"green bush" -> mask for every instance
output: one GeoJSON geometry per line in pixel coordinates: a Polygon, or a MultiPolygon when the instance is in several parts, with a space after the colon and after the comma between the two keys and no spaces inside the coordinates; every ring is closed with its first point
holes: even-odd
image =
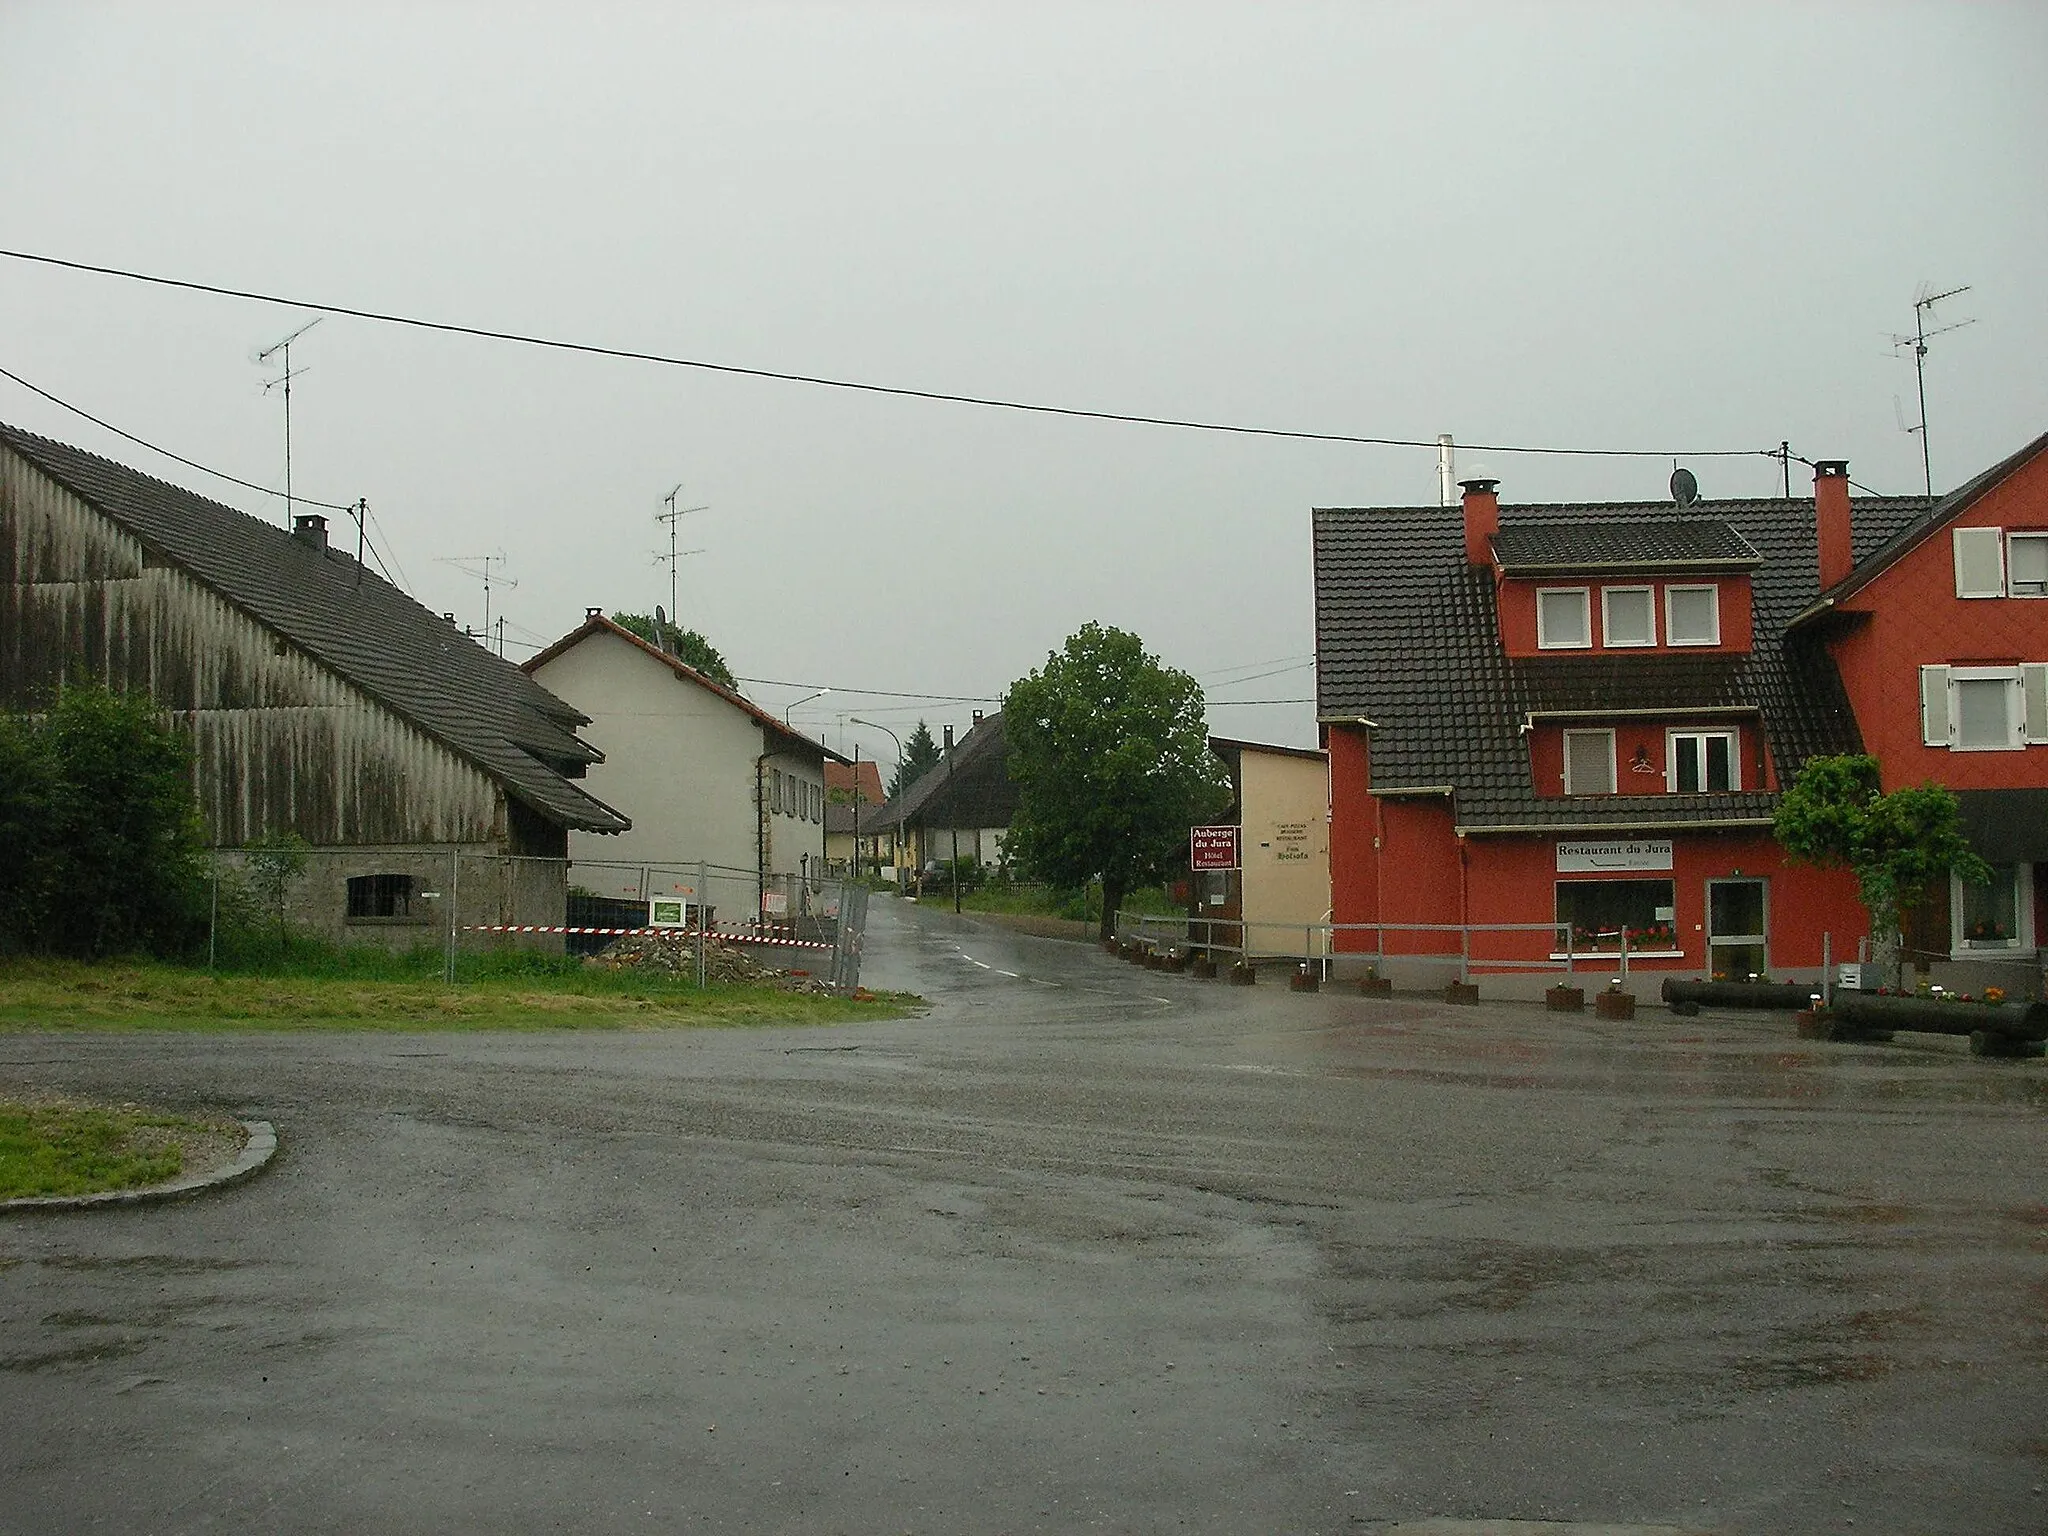
{"type": "Polygon", "coordinates": [[[45,717],[15,717],[0,724],[0,835],[11,856],[0,865],[0,941],[8,949],[92,958],[121,953],[187,953],[204,934],[208,894],[201,833],[192,789],[190,752],[183,738],[163,725],[150,701],[92,685],[69,688],[45,717]]]}

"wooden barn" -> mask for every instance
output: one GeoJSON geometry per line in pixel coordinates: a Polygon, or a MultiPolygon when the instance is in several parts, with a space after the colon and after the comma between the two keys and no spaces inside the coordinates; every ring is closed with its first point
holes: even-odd
{"type": "Polygon", "coordinates": [[[584,716],[329,542],[326,518],[305,513],[289,531],[101,457],[0,424],[0,708],[34,712],[68,684],[90,680],[149,696],[192,741],[199,808],[215,846],[238,850],[263,837],[295,832],[315,849],[292,903],[299,921],[330,937],[410,945],[450,925],[562,922],[569,831],[624,832],[630,822],[574,783],[600,755],[577,736],[584,716]]]}

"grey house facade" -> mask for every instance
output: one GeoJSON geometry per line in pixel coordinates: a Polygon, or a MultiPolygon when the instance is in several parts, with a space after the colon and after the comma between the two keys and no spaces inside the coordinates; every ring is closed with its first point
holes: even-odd
{"type": "Polygon", "coordinates": [[[151,698],[193,746],[198,803],[211,842],[232,851],[267,836],[296,832],[316,853],[292,900],[296,919],[331,938],[410,945],[455,924],[561,923],[569,831],[621,832],[631,823],[573,783],[599,755],[576,735],[583,716],[327,541],[325,518],[304,515],[291,532],[117,463],[10,427],[0,426],[0,707],[23,712],[45,707],[65,686],[92,680],[151,698]]]}

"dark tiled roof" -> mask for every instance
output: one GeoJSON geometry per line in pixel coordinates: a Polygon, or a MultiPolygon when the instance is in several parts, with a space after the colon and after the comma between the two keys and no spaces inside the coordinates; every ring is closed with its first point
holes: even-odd
{"type": "Polygon", "coordinates": [[[551,821],[574,829],[624,831],[631,822],[574,785],[562,774],[600,757],[574,734],[586,717],[355,561],[337,547],[321,552],[283,529],[112,461],[0,424],[0,442],[138,539],[151,555],[175,566],[503,785],[509,793],[551,821]]]}
{"type": "MultiPolygon", "coordinates": [[[[1461,508],[1318,509],[1313,518],[1320,718],[1332,721],[1370,719],[1372,788],[1453,786],[1458,824],[1472,829],[1729,820],[1768,815],[1774,795],[1538,798],[1520,726],[1531,713],[1624,709],[1755,709],[1782,779],[1788,780],[1811,755],[1858,748],[1860,739],[1834,666],[1817,640],[1786,634],[1792,617],[1818,594],[1818,568],[1811,501],[1768,499],[1699,504],[1699,518],[1724,522],[1762,558],[1752,577],[1755,649],[1745,655],[1548,658],[1509,662],[1499,641],[1491,570],[1466,565],[1461,508]]],[[[1502,507],[1502,532],[1569,524],[1611,528],[1668,520],[1669,503],[1502,507]]],[[[1917,498],[1860,498],[1854,504],[1855,549],[1866,556],[1925,510],[1917,498]]]]}
{"type": "Polygon", "coordinates": [[[898,816],[907,824],[931,827],[1008,827],[1017,803],[1017,786],[1008,778],[1006,738],[1001,712],[988,714],[956,743],[950,768],[944,756],[901,796],[900,808],[894,800],[878,814],[889,813],[892,826],[898,816]]]}
{"type": "Polygon", "coordinates": [[[1749,569],[1760,563],[1759,553],[1731,524],[1716,517],[1615,522],[1529,523],[1502,527],[1491,542],[1496,559],[1507,573],[1582,572],[1617,569],[1656,570],[1674,568],[1733,570],[1749,569]]]}

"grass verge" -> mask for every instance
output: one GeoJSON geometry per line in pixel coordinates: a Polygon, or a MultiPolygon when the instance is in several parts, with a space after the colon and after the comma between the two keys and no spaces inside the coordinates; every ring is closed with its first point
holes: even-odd
{"type": "Polygon", "coordinates": [[[676,978],[580,967],[487,974],[450,986],[439,980],[348,974],[220,975],[150,962],[91,963],[16,959],[0,963],[0,1029],[47,1029],[253,1031],[331,1030],[612,1029],[636,1027],[818,1025],[907,1016],[923,1002],[913,995],[886,993],[850,998],[793,993],[764,985],[714,985],[701,990],[676,978]]]}
{"type": "Polygon", "coordinates": [[[152,1186],[177,1177],[186,1168],[188,1154],[209,1163],[239,1148],[246,1136],[240,1125],[166,1114],[135,1107],[0,1099],[0,1200],[32,1196],[73,1196],[152,1186]]]}

